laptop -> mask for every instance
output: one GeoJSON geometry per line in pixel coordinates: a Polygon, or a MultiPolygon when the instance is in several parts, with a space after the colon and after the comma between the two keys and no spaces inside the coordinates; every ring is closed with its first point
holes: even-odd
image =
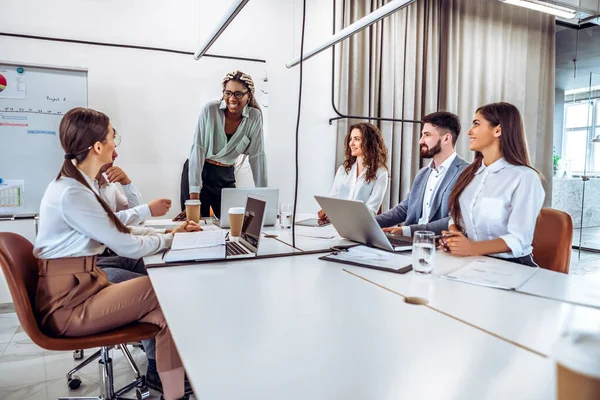
{"type": "Polygon", "coordinates": [[[407,251],[412,249],[412,238],[395,235],[387,235],[380,227],[372,213],[362,201],[350,200],[320,196],[314,196],[317,201],[330,220],[339,234],[343,237],[350,240],[375,247],[392,252],[403,251],[407,251]]]}
{"type": "Polygon", "coordinates": [[[242,227],[238,243],[231,241],[226,242],[226,259],[254,257],[257,255],[262,229],[264,223],[266,212],[267,199],[249,193],[246,200],[245,211],[242,222],[242,227]]]}
{"type": "Polygon", "coordinates": [[[264,225],[267,226],[272,226],[276,224],[277,216],[277,211],[279,200],[279,189],[273,188],[223,188],[221,192],[221,219],[215,221],[215,224],[222,228],[229,228],[230,226],[228,210],[233,207],[243,207],[249,194],[256,195],[266,199],[266,205],[264,225]]]}

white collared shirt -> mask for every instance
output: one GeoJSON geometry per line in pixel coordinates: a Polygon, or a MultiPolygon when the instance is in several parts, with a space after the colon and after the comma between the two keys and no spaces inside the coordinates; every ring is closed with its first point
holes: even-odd
{"type": "MultiPolygon", "coordinates": [[[[427,182],[423,198],[421,218],[419,219],[418,224],[427,224],[429,221],[433,200],[441,182],[453,161],[454,161],[458,153],[454,152],[436,169],[433,159],[429,165],[430,171],[427,182]]],[[[410,226],[402,226],[402,236],[412,237],[410,226]]]]}
{"type": "MultiPolygon", "coordinates": [[[[495,255],[504,258],[514,258],[530,255],[533,249],[532,244],[536,222],[544,201],[545,195],[539,175],[531,168],[509,164],[505,159],[501,158],[489,166],[482,165],[476,173],[472,181],[465,189],[459,199],[463,222],[463,226],[470,240],[477,241],[493,240],[501,237],[512,251],[495,255]]],[[[449,225],[454,223],[451,219],[449,225]]]]}
{"type": "Polygon", "coordinates": [[[148,205],[144,204],[140,193],[133,183],[126,185],[122,185],[113,183],[109,183],[100,187],[99,182],[94,179],[94,187],[104,200],[115,213],[121,222],[126,225],[140,225],[152,216],[148,205]],[[124,189],[121,192],[120,188],[124,189]]]}
{"type": "MultiPolygon", "coordinates": [[[[155,234],[152,229],[136,228],[130,233],[119,232],[112,222],[92,191],[73,178],[62,177],[49,183],[41,202],[40,209],[39,229],[34,250],[34,255],[39,258],[49,259],[95,255],[100,254],[108,247],[120,256],[136,259],[149,255],[170,247],[174,234],[155,234]]],[[[92,188],[93,184],[88,177],[81,174],[92,188]]]]}
{"type": "Polygon", "coordinates": [[[440,183],[443,179],[448,169],[458,154],[454,151],[436,170],[433,160],[430,162],[429,167],[431,169],[426,186],[423,201],[421,219],[419,220],[419,224],[425,224],[429,222],[430,213],[433,199],[439,187],[440,183]]]}
{"type": "Polygon", "coordinates": [[[368,183],[365,180],[367,168],[364,168],[360,175],[357,177],[357,163],[355,162],[347,173],[346,172],[343,165],[339,167],[336,173],[332,189],[329,196],[339,198],[350,200],[362,200],[375,215],[380,207],[388,185],[388,172],[386,168],[379,167],[376,173],[376,179],[368,183]]]}

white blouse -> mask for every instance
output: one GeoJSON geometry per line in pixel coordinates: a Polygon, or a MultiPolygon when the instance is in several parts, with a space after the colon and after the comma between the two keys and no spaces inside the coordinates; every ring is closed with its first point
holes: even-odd
{"type": "MultiPolygon", "coordinates": [[[[513,258],[525,256],[531,254],[533,249],[532,244],[536,222],[544,201],[545,193],[541,183],[540,176],[531,168],[509,164],[505,159],[501,158],[489,166],[482,164],[471,183],[466,187],[459,199],[463,222],[463,226],[469,239],[476,241],[494,240],[500,238],[505,241],[511,252],[499,253],[494,255],[503,258],[513,258]]],[[[454,223],[451,219],[449,225],[454,223]]]]}
{"type": "Polygon", "coordinates": [[[388,186],[388,172],[386,168],[379,167],[376,173],[376,179],[368,183],[365,180],[367,168],[364,169],[358,177],[357,174],[357,163],[355,162],[347,174],[343,165],[339,167],[335,176],[333,186],[330,193],[330,197],[340,198],[350,200],[359,200],[364,202],[371,211],[376,215],[381,205],[388,186]]]}
{"type": "MultiPolygon", "coordinates": [[[[131,233],[123,233],[118,231],[90,189],[72,178],[62,177],[60,179],[52,181],[47,188],[41,202],[40,209],[39,231],[34,249],[34,255],[39,258],[48,259],[95,255],[100,254],[108,247],[120,256],[136,259],[149,255],[170,247],[173,239],[173,234],[155,234],[152,229],[144,228],[134,228],[131,233]]],[[[82,174],[91,187],[95,187],[86,175],[82,174]]]]}
{"type": "Polygon", "coordinates": [[[140,193],[136,187],[131,183],[127,185],[118,185],[114,183],[109,183],[100,187],[99,183],[96,179],[93,186],[124,225],[139,225],[143,223],[152,216],[148,204],[144,204],[140,193]],[[124,189],[122,192],[120,188],[124,189]]]}

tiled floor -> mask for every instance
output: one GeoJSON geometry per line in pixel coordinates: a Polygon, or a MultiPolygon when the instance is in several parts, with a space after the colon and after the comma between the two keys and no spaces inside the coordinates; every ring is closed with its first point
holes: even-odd
{"type": "MultiPolygon", "coordinates": [[[[86,367],[79,375],[82,379],[83,383],[79,390],[72,391],[68,389],[65,376],[66,372],[75,366],[77,362],[73,360],[71,352],[56,352],[43,350],[33,343],[21,329],[12,305],[4,304],[0,306],[0,400],[54,400],[61,396],[74,396],[95,395],[99,394],[98,373],[98,366],[95,362],[86,367]]],[[[600,282],[600,253],[581,252],[581,257],[574,249],[571,260],[570,274],[584,276],[596,282],[600,282]]],[[[133,373],[119,351],[113,351],[114,369],[116,373],[116,388],[126,384],[133,378],[133,373]]],[[[142,374],[146,369],[146,360],[144,352],[138,348],[129,348],[142,374]]],[[[159,399],[160,395],[152,390],[150,399],[159,399]]],[[[128,397],[135,398],[135,392],[129,392],[128,397]]],[[[91,354],[96,350],[86,350],[86,356],[91,354]]]]}
{"type": "MultiPolygon", "coordinates": [[[[65,374],[79,362],[73,360],[72,352],[64,352],[46,351],[35,345],[21,328],[14,312],[0,314],[0,400],[54,400],[62,396],[95,396],[99,394],[98,364],[94,362],[83,369],[79,374],[82,380],[82,386],[76,390],[68,390],[65,374]]],[[[115,387],[118,388],[133,380],[133,373],[119,350],[112,350],[113,366],[115,373],[115,387]]],[[[145,373],[147,363],[145,354],[141,349],[130,347],[130,351],[141,372],[145,373]]],[[[160,394],[151,390],[151,399],[160,399],[160,394]]],[[[135,399],[135,391],[131,391],[126,396],[135,399]]],[[[86,357],[92,354],[95,350],[85,350],[86,357]]]]}

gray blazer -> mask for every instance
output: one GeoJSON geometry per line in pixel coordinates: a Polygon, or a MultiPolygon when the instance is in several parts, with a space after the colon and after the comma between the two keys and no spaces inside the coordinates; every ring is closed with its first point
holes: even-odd
{"type": "Polygon", "coordinates": [[[469,163],[457,155],[440,183],[439,187],[432,201],[432,207],[430,215],[430,222],[426,224],[417,224],[422,214],[422,207],[424,194],[431,168],[425,167],[420,170],[414,180],[411,191],[403,201],[395,207],[377,216],[376,219],[381,227],[388,227],[397,225],[403,223],[404,226],[410,226],[411,234],[419,230],[426,230],[441,234],[441,231],[448,229],[449,213],[449,196],[459,175],[469,164],[469,163]]]}

